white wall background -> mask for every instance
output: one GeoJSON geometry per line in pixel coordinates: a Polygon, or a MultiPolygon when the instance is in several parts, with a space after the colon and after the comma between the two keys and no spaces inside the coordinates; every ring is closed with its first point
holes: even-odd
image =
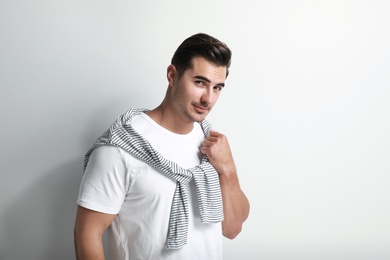
{"type": "Polygon", "coordinates": [[[251,214],[240,236],[232,241],[225,240],[224,259],[301,260],[379,260],[390,259],[390,24],[390,1],[349,1],[345,0],[309,1],[305,0],[233,1],[118,1],[0,0],[0,114],[1,118],[0,226],[0,259],[74,259],[73,228],[78,188],[81,179],[83,155],[97,136],[102,133],[115,118],[130,107],[154,107],[160,103],[166,88],[165,70],[174,51],[184,38],[198,32],[207,32],[226,42],[234,50],[233,62],[225,90],[210,119],[218,130],[228,135],[239,171],[241,183],[251,202],[251,214]]]}

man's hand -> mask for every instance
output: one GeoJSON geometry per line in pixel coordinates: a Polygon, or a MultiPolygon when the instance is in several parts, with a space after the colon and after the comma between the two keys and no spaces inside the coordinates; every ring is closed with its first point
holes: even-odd
{"type": "Polygon", "coordinates": [[[240,187],[231,150],[226,136],[220,133],[214,131],[210,131],[210,135],[206,137],[202,144],[201,151],[202,153],[207,155],[210,162],[218,173],[220,182],[223,202],[224,220],[222,223],[222,231],[224,236],[231,239],[235,238],[241,231],[243,222],[247,219],[250,206],[248,200],[240,187]]]}
{"type": "Polygon", "coordinates": [[[207,155],[209,159],[210,163],[211,163],[218,173],[231,174],[229,173],[235,172],[235,167],[232,155],[228,141],[227,137],[224,135],[215,131],[210,131],[210,136],[206,137],[202,144],[201,151],[202,153],[207,155]]]}

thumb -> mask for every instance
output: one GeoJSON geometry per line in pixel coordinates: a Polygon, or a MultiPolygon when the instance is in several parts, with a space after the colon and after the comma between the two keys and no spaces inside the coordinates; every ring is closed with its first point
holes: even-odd
{"type": "Polygon", "coordinates": [[[219,134],[219,132],[214,130],[210,130],[209,132],[209,136],[213,136],[211,135],[215,136],[219,134]]]}

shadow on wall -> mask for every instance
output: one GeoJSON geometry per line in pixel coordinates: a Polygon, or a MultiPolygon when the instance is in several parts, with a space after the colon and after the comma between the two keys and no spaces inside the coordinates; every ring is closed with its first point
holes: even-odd
{"type": "MultiPolygon", "coordinates": [[[[75,259],[75,254],[73,240],[73,232],[77,203],[77,198],[82,175],[84,154],[95,139],[103,133],[116,118],[130,107],[144,107],[138,104],[145,100],[136,97],[145,96],[136,92],[129,98],[124,95],[115,100],[111,100],[86,118],[78,117],[81,123],[77,124],[73,115],[68,114],[62,115],[64,124],[82,126],[87,125],[87,128],[73,129],[76,133],[81,133],[81,138],[76,138],[83,150],[80,158],[63,163],[47,172],[38,174],[33,183],[25,190],[9,201],[7,205],[1,209],[0,222],[2,240],[0,246],[0,260],[22,260],[26,259],[31,260],[68,260],[75,259]]],[[[63,135],[65,140],[71,140],[75,138],[68,132],[63,135]]],[[[47,130],[48,135],[44,137],[50,139],[52,133],[59,132],[47,130]]],[[[106,233],[103,239],[104,246],[107,250],[106,233]]],[[[27,149],[26,154],[35,152],[27,149]]],[[[46,163],[43,158],[40,163],[46,163]]]]}
{"type": "Polygon", "coordinates": [[[4,227],[6,242],[1,245],[0,259],[17,259],[21,260],[26,259],[32,260],[75,259],[73,240],[73,231],[76,209],[76,202],[80,183],[82,176],[82,159],[67,163],[43,175],[44,177],[38,180],[22,193],[5,208],[3,216],[0,218],[4,227]]]}

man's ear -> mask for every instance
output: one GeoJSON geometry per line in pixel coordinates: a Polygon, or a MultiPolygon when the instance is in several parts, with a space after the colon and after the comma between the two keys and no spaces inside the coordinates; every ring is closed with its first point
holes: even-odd
{"type": "Polygon", "coordinates": [[[173,66],[172,64],[168,66],[167,71],[167,79],[169,83],[169,86],[173,87],[174,86],[177,74],[177,71],[174,65],[173,66]]]}

